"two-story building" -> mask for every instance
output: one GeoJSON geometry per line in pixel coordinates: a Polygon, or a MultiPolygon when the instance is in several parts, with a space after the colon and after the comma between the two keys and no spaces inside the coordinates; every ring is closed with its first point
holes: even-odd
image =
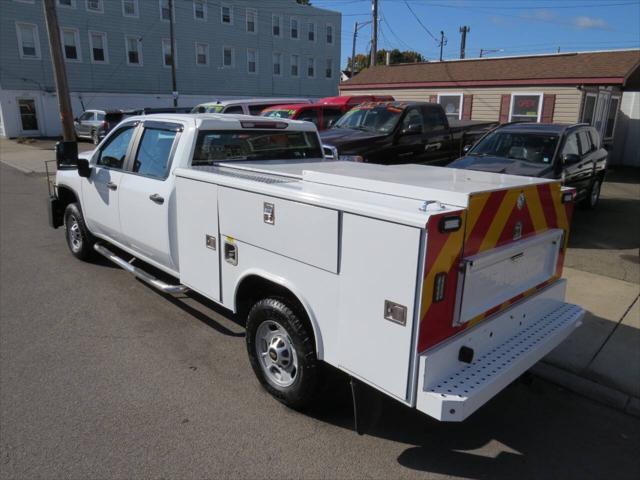
{"type": "MultiPolygon", "coordinates": [[[[298,4],[295,0],[174,0],[171,12],[169,0],[56,0],[62,45],[74,113],[78,116],[83,110],[173,106],[171,63],[175,62],[179,106],[189,106],[218,99],[245,97],[320,97],[336,95],[340,78],[341,13],[298,4]],[[170,17],[174,18],[175,58],[171,56],[170,17]]],[[[0,0],[0,136],[59,136],[60,125],[52,66],[42,0],[0,0]]]]}

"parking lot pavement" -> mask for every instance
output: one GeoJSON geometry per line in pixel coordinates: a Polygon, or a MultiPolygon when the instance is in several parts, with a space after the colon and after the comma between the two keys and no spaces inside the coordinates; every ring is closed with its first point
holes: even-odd
{"type": "Polygon", "coordinates": [[[540,380],[513,384],[463,424],[442,424],[390,400],[383,399],[381,417],[365,437],[353,433],[350,399],[341,382],[323,397],[315,411],[303,415],[282,407],[259,388],[246,357],[242,327],[224,311],[188,298],[170,301],[122,271],[104,263],[81,263],[68,254],[62,230],[49,230],[43,203],[46,188],[41,177],[25,175],[1,164],[0,168],[0,479],[101,478],[450,478],[639,478],[640,420],[590,401],[540,380]]]}
{"type": "MultiPolygon", "coordinates": [[[[55,160],[54,148],[57,140],[45,139],[24,139],[24,141],[19,142],[15,140],[0,138],[0,162],[4,163],[25,173],[32,174],[45,174],[45,168],[44,162],[47,160],[55,160]]],[[[92,143],[86,142],[78,142],[78,151],[82,152],[94,149],[95,147],[92,143]]],[[[55,171],[55,164],[51,163],[50,167],[55,171]]]]}

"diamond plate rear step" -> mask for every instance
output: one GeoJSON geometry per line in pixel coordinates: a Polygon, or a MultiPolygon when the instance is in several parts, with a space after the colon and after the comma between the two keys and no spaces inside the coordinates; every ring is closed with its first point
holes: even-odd
{"type": "MultiPolygon", "coordinates": [[[[418,395],[417,404],[418,409],[437,419],[447,421],[462,421],[546,355],[569,335],[579,325],[584,314],[584,310],[578,306],[561,302],[560,305],[536,319],[529,320],[518,328],[517,332],[504,339],[498,344],[492,342],[487,348],[488,340],[485,334],[488,330],[495,331],[499,335],[505,319],[498,318],[493,324],[483,325],[482,329],[469,332],[450,344],[435,348],[425,354],[423,360],[423,368],[426,372],[418,395]],[[477,355],[469,365],[458,361],[451,362],[451,354],[459,351],[460,347],[472,345],[477,355]]],[[[505,320],[513,322],[514,314],[508,312],[503,317],[510,316],[505,320]]]]}

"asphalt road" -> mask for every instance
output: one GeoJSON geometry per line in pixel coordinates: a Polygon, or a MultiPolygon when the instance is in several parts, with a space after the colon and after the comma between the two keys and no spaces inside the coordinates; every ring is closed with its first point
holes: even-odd
{"type": "Polygon", "coordinates": [[[365,437],[352,432],[350,397],[337,387],[322,397],[318,409],[305,415],[284,408],[261,390],[251,371],[244,348],[243,328],[221,311],[188,298],[171,301],[116,268],[103,263],[88,264],[77,261],[67,252],[62,230],[49,230],[44,207],[45,183],[43,177],[27,176],[3,165],[0,170],[0,471],[1,479],[178,478],[440,478],[449,476],[471,478],[640,478],[640,421],[537,380],[531,385],[516,382],[463,424],[441,424],[391,401],[383,400],[381,417],[365,437]]]}

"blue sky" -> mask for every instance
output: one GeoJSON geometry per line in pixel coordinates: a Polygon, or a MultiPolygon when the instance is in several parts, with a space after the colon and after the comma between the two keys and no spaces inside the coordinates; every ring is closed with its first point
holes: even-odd
{"type": "MultiPolygon", "coordinates": [[[[562,52],[636,48],[640,48],[640,0],[378,0],[382,18],[379,29],[379,48],[415,49],[430,59],[438,60],[439,46],[432,36],[439,38],[439,33],[442,29],[449,41],[444,48],[444,59],[458,58],[460,43],[459,26],[470,25],[471,30],[467,37],[467,58],[478,57],[481,48],[501,50],[489,54],[493,56],[520,55],[555,52],[559,46],[562,52]],[[421,26],[411,10],[425,27],[421,26]]],[[[370,20],[371,0],[311,0],[314,6],[340,11],[343,15],[342,34],[342,68],[351,52],[354,21],[363,22],[370,20]]],[[[370,26],[365,26],[359,32],[356,52],[368,52],[371,33],[370,26]]]]}

